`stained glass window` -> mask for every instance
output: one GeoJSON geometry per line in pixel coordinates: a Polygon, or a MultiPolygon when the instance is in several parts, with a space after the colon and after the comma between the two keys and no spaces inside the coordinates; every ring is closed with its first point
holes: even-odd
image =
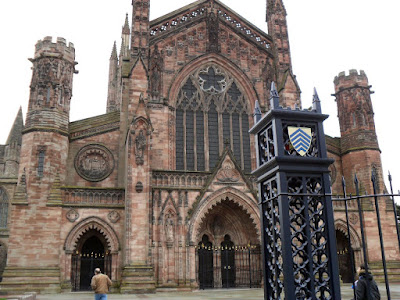
{"type": "Polygon", "coordinates": [[[245,172],[251,172],[251,167],[249,125],[250,110],[247,101],[240,88],[235,81],[227,72],[216,66],[211,65],[199,69],[189,76],[179,92],[176,107],[176,170],[208,171],[213,169],[218,162],[225,146],[230,147],[238,163],[245,172]]]}

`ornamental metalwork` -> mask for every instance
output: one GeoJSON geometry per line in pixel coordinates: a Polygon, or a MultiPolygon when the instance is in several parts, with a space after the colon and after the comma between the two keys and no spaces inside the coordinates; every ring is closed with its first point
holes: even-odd
{"type": "Polygon", "coordinates": [[[104,180],[111,174],[114,168],[115,163],[114,158],[112,154],[109,149],[104,146],[97,144],[89,144],[80,149],[75,158],[75,168],[77,172],[80,176],[86,180],[95,182],[104,180]]]}
{"type": "Polygon", "coordinates": [[[295,280],[295,293],[296,299],[306,299],[311,298],[314,292],[318,299],[331,299],[332,293],[329,283],[330,277],[328,268],[329,266],[330,254],[327,248],[327,238],[326,217],[322,179],[320,176],[307,177],[301,176],[289,176],[287,178],[289,195],[288,199],[289,203],[289,212],[293,265],[293,272],[295,280]]]}
{"type": "Polygon", "coordinates": [[[259,159],[259,164],[261,165],[265,163],[275,157],[276,153],[275,152],[274,138],[273,131],[273,126],[271,122],[263,131],[258,134],[258,138],[259,144],[258,143],[259,159]]]}
{"type": "Polygon", "coordinates": [[[282,243],[280,227],[278,195],[278,187],[276,178],[272,178],[261,185],[262,217],[264,232],[264,244],[267,246],[264,248],[265,254],[264,267],[267,271],[265,280],[266,284],[266,288],[270,297],[269,299],[281,299],[281,295],[283,290],[283,275],[282,252],[282,243]]]}
{"type": "Polygon", "coordinates": [[[176,170],[208,171],[215,167],[219,160],[221,151],[225,140],[232,151],[239,166],[247,172],[251,170],[250,136],[248,132],[250,111],[248,101],[240,86],[236,83],[234,78],[222,68],[214,65],[206,65],[190,75],[180,90],[176,104],[175,136],[176,144],[176,170]]]}

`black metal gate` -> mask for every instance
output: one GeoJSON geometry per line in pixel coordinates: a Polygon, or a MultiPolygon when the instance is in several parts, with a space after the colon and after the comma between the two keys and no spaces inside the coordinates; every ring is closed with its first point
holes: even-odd
{"type": "MultiPolygon", "coordinates": [[[[346,249],[348,252],[349,262],[348,260],[349,267],[348,267],[350,282],[355,282],[356,274],[353,248],[350,237],[349,208],[350,206],[352,210],[356,209],[358,212],[358,218],[362,242],[361,248],[362,248],[363,259],[366,272],[368,272],[368,258],[366,242],[364,218],[364,206],[370,206],[375,209],[379,235],[383,272],[385,282],[386,294],[388,300],[391,299],[390,287],[388,277],[386,261],[385,251],[381,221],[380,210],[378,198],[382,197],[390,199],[393,210],[393,216],[396,229],[397,237],[400,251],[400,236],[395,201],[393,196],[400,196],[400,191],[397,195],[393,193],[391,174],[389,174],[390,194],[377,194],[377,179],[374,169],[371,175],[371,179],[373,190],[373,194],[360,195],[359,186],[359,182],[357,176],[355,175],[354,180],[356,195],[354,196],[347,196],[346,189],[346,183],[344,177],[342,177],[343,198],[332,198],[332,201],[338,205],[344,206],[346,219],[347,235],[348,236],[347,240],[348,246],[346,249]]],[[[371,297],[369,288],[367,291],[367,298],[370,299],[371,297]]],[[[356,298],[355,291],[354,293],[354,298],[356,298]]],[[[339,259],[341,253],[338,253],[339,259]]]]}
{"type": "Polygon", "coordinates": [[[211,244],[207,245],[201,245],[197,247],[196,256],[196,269],[197,279],[200,289],[223,288],[260,288],[262,279],[262,266],[260,245],[253,245],[241,246],[225,245],[224,242],[221,247],[213,247],[211,244]]]}
{"type": "Polygon", "coordinates": [[[91,290],[91,278],[93,277],[95,268],[100,268],[103,273],[108,275],[111,280],[111,274],[112,258],[109,253],[101,253],[79,254],[79,253],[72,256],[71,282],[72,286],[72,291],[87,291],[91,290]]]}

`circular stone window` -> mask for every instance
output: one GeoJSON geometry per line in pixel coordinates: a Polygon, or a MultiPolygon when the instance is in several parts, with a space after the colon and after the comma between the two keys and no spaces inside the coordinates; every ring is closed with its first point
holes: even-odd
{"type": "Polygon", "coordinates": [[[106,178],[110,175],[114,168],[114,158],[111,152],[105,147],[101,145],[95,144],[87,145],[80,149],[75,158],[75,168],[78,174],[83,178],[89,181],[95,182],[104,180],[106,178]]]}

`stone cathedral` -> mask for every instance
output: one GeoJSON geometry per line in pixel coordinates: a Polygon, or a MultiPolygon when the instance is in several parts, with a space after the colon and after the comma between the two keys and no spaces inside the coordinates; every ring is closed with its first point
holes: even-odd
{"type": "MultiPolygon", "coordinates": [[[[37,42],[32,60],[32,76],[26,121],[19,110],[5,145],[0,146],[0,293],[19,293],[25,291],[54,292],[88,290],[94,267],[99,267],[113,280],[113,292],[140,293],[171,289],[258,287],[262,285],[261,228],[256,184],[251,172],[256,166],[255,141],[248,131],[254,125],[253,114],[257,99],[263,113],[268,112],[271,84],[275,82],[282,107],[301,110],[300,88],[293,73],[285,11],[283,0],[267,0],[268,33],[263,32],[218,0],[200,0],[152,21],[149,20],[150,0],[133,0],[131,20],[127,16],[122,29],[122,41],[119,51],[114,43],[109,61],[108,93],[105,114],[71,122],[69,118],[73,79],[76,73],[75,46],[61,38],[46,37],[37,42]]],[[[357,173],[362,193],[372,193],[370,174],[373,169],[377,174],[379,191],[385,190],[379,148],[375,131],[370,86],[365,72],[352,70],[347,74],[341,73],[333,80],[342,137],[326,137],[329,155],[336,160],[331,169],[332,194],[343,194],[341,183],[342,175],[348,183],[348,193],[356,193],[350,184],[357,173]]],[[[360,229],[356,206],[350,205],[350,236],[347,231],[343,205],[335,204],[335,221],[340,273],[344,282],[349,281],[350,257],[348,242],[350,238],[357,266],[362,260],[360,229]]],[[[380,198],[386,256],[391,277],[398,276],[400,267],[394,218],[390,200],[380,198]]],[[[371,199],[365,199],[363,205],[369,262],[376,272],[382,269],[375,210],[371,199]]]]}

